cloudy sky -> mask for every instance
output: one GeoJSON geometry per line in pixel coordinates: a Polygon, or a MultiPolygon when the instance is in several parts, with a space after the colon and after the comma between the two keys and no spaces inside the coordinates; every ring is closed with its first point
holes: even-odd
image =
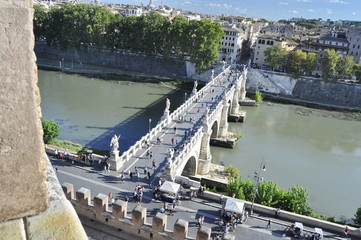
{"type": "MultiPolygon", "coordinates": [[[[173,8],[180,8],[184,10],[189,10],[203,13],[222,14],[251,17],[261,17],[271,20],[288,19],[293,17],[318,18],[336,20],[361,20],[361,0],[187,0],[183,1],[177,0],[153,0],[153,4],[157,6],[158,5],[165,4],[173,8]]],[[[146,6],[149,2],[149,0],[99,0],[103,3],[119,3],[140,5],[142,1],[146,6]]]]}

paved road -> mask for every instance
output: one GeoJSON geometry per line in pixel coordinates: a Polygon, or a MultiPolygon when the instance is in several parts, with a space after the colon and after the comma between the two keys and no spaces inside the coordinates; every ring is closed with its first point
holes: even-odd
{"type": "MultiPolygon", "coordinates": [[[[145,177],[143,173],[137,181],[130,181],[127,177],[124,183],[121,183],[117,172],[104,173],[100,170],[92,167],[77,165],[73,165],[63,161],[55,160],[50,156],[53,166],[58,168],[58,176],[60,183],[67,182],[72,183],[77,191],[81,186],[91,190],[91,198],[100,193],[107,194],[111,192],[116,199],[123,199],[125,194],[131,196],[134,189],[138,183],[142,183],[146,190],[143,201],[141,205],[147,208],[147,222],[152,223],[152,218],[159,210],[163,203],[153,200],[150,186],[144,181],[145,177]]],[[[195,237],[197,231],[196,220],[200,214],[205,216],[205,226],[211,227],[213,236],[220,233],[218,225],[221,206],[219,203],[210,202],[199,198],[191,200],[183,200],[180,207],[178,206],[173,216],[168,216],[168,223],[167,228],[171,229],[178,218],[189,221],[189,236],[195,237]]],[[[266,229],[267,221],[271,216],[264,216],[254,215],[248,219],[246,223],[239,225],[233,234],[239,239],[249,240],[278,239],[292,239],[284,236],[283,231],[285,227],[290,225],[291,223],[276,219],[272,219],[271,229],[266,229]]],[[[131,200],[128,204],[128,216],[130,216],[132,211],[137,204],[131,200]]],[[[340,239],[337,235],[330,233],[325,233],[325,239],[340,239]]]]}

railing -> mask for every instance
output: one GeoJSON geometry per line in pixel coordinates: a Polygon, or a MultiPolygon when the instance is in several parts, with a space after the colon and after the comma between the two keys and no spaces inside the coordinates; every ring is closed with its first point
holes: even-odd
{"type": "MultiPolygon", "coordinates": [[[[168,123],[168,119],[164,119],[163,121],[158,122],[158,124],[148,133],[139,140],[132,146],[120,156],[120,161],[124,162],[129,160],[135,155],[138,150],[142,149],[146,142],[148,142],[149,143],[151,139],[159,133],[168,123]]],[[[211,81],[206,84],[197,94],[192,96],[184,103],[180,106],[173,112],[170,114],[169,118],[173,120],[177,120],[180,115],[185,113],[184,112],[189,106],[193,104],[199,94],[203,92],[204,93],[211,88],[212,85],[226,73],[229,72],[230,69],[232,65],[229,65],[224,71],[219,74],[211,81]]],[[[217,106],[218,107],[219,103],[217,106]]]]}

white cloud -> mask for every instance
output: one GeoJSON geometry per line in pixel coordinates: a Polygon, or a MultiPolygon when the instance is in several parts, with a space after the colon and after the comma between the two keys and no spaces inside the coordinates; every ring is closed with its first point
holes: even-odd
{"type": "Polygon", "coordinates": [[[232,8],[232,5],[227,4],[223,4],[223,7],[227,9],[228,9],[232,8]]]}
{"type": "Polygon", "coordinates": [[[328,14],[332,14],[333,12],[333,10],[331,9],[326,9],[326,13],[328,14]]]}
{"type": "Polygon", "coordinates": [[[306,10],[309,12],[315,12],[315,10],[311,9],[306,10]]]}
{"type": "Polygon", "coordinates": [[[356,15],[356,12],[352,12],[352,15],[356,15]]]}
{"type": "Polygon", "coordinates": [[[286,2],[279,2],[280,5],[288,5],[290,3],[286,2]]]}
{"type": "Polygon", "coordinates": [[[341,4],[345,4],[348,3],[342,0],[329,0],[330,3],[336,3],[341,4]]]}
{"type": "Polygon", "coordinates": [[[249,10],[247,9],[234,8],[236,9],[233,9],[237,12],[242,13],[242,14],[247,12],[249,10]]]}
{"type": "Polygon", "coordinates": [[[183,2],[186,4],[192,4],[192,2],[188,1],[183,2]]]}
{"type": "Polygon", "coordinates": [[[288,12],[292,13],[297,14],[298,14],[298,11],[296,10],[293,10],[288,12]]]}
{"type": "Polygon", "coordinates": [[[214,7],[222,7],[222,5],[220,4],[213,3],[209,3],[209,6],[214,7]]]}
{"type": "Polygon", "coordinates": [[[297,0],[297,2],[312,2],[312,0],[297,0]]]}

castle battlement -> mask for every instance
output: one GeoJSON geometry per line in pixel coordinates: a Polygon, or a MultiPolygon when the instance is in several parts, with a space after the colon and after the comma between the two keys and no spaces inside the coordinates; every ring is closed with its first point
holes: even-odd
{"type": "MultiPolygon", "coordinates": [[[[147,222],[147,209],[139,205],[132,210],[131,216],[128,216],[127,212],[128,208],[128,202],[120,200],[115,201],[112,205],[112,210],[109,212],[108,200],[108,196],[100,193],[95,196],[93,200],[93,205],[91,202],[91,192],[89,189],[82,187],[74,193],[74,186],[71,184],[66,182],[61,185],[67,198],[73,205],[83,224],[92,226],[95,225],[99,226],[100,225],[108,227],[107,231],[111,230],[111,231],[122,237],[124,232],[135,239],[146,239],[165,240],[172,239],[181,240],[186,239],[207,240],[211,239],[211,229],[202,225],[198,230],[195,238],[189,237],[188,232],[189,223],[186,221],[181,219],[177,219],[172,230],[167,229],[167,215],[159,212],[154,216],[151,224],[147,222]]],[[[234,236],[227,234],[222,239],[234,239],[234,236]]]]}

